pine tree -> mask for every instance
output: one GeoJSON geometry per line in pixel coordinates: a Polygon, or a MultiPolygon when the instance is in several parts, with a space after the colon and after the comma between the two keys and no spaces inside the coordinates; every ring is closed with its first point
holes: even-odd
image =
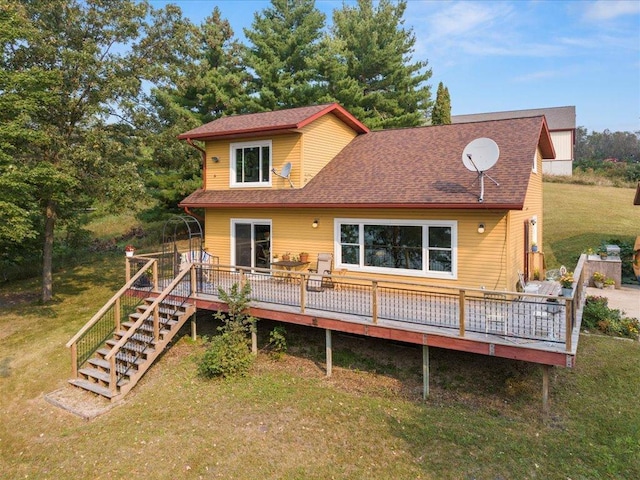
{"type": "Polygon", "coordinates": [[[437,94],[431,117],[432,125],[440,125],[451,124],[451,109],[450,98],[448,88],[444,86],[442,82],[440,82],[438,87],[437,94]]]}
{"type": "Polygon", "coordinates": [[[333,11],[332,50],[337,53],[337,66],[331,63],[325,71],[325,87],[334,80],[336,72],[345,73],[342,82],[343,88],[327,89],[328,95],[334,96],[336,100],[372,129],[424,125],[426,112],[430,107],[430,87],[425,83],[431,76],[431,71],[423,61],[412,62],[411,58],[416,40],[412,30],[403,28],[406,0],[394,5],[388,0],[381,0],[375,9],[372,0],[358,0],[357,6],[346,5],[340,10],[333,11]]]}
{"type": "Polygon", "coordinates": [[[247,50],[245,60],[247,65],[255,74],[253,88],[260,108],[264,110],[274,110],[309,105],[317,102],[320,92],[318,82],[320,78],[315,64],[321,52],[320,41],[325,21],[325,15],[316,8],[314,0],[271,0],[271,7],[255,14],[251,28],[243,31],[251,44],[247,50]]]}

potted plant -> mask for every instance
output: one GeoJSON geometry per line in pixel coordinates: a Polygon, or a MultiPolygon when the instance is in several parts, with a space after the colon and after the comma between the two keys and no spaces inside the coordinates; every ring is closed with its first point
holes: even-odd
{"type": "Polygon", "coordinates": [[[559,281],[561,285],[562,292],[562,296],[571,297],[573,292],[573,288],[572,288],[574,281],[573,272],[568,272],[561,276],[559,281]]]}
{"type": "Polygon", "coordinates": [[[604,288],[609,289],[615,289],[615,280],[612,278],[606,278],[604,281],[604,288]]]}
{"type": "Polygon", "coordinates": [[[606,277],[603,273],[599,272],[594,272],[592,276],[593,281],[595,286],[600,289],[603,288],[606,278],[606,277]]]}
{"type": "Polygon", "coordinates": [[[282,261],[290,261],[291,257],[291,256],[290,252],[286,252],[282,254],[282,261]]]}
{"type": "Polygon", "coordinates": [[[308,262],[309,254],[308,252],[302,252],[299,254],[299,258],[300,262],[306,263],[308,262]]]}
{"type": "Polygon", "coordinates": [[[602,246],[598,248],[598,253],[601,259],[603,260],[607,259],[608,256],[606,248],[603,246],[602,246]]]}
{"type": "Polygon", "coordinates": [[[135,252],[135,247],[131,245],[127,245],[126,247],[125,245],[125,255],[128,257],[133,257],[135,252]]]}

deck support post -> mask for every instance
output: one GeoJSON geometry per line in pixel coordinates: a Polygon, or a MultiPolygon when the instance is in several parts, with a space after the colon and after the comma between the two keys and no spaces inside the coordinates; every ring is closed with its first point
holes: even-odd
{"type": "Polygon", "coordinates": [[[131,277],[131,269],[130,264],[129,257],[125,257],[125,283],[127,283],[130,281],[131,277]]]}
{"type": "Polygon", "coordinates": [[[330,329],[326,329],[326,376],[329,377],[332,375],[332,332],[330,329]]]}
{"type": "Polygon", "coordinates": [[[251,331],[251,351],[254,356],[257,355],[258,351],[257,344],[257,324],[255,324],[253,329],[251,331]]]}
{"type": "Polygon", "coordinates": [[[426,400],[429,395],[429,349],[428,345],[423,345],[422,352],[423,353],[422,358],[423,385],[423,400],[426,400]]]}
{"type": "Polygon", "coordinates": [[[191,317],[191,336],[193,341],[196,341],[197,337],[196,313],[194,313],[191,317]]]}
{"type": "Polygon", "coordinates": [[[550,365],[543,364],[542,367],[543,378],[542,385],[542,406],[543,412],[546,416],[549,412],[549,374],[551,369],[550,365]]]}

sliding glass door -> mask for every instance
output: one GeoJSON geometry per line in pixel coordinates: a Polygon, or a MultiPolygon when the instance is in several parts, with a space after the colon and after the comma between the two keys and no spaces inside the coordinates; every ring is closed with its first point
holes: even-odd
{"type": "Polygon", "coordinates": [[[240,266],[255,268],[270,268],[271,256],[271,220],[232,220],[232,251],[234,264],[240,266]]]}

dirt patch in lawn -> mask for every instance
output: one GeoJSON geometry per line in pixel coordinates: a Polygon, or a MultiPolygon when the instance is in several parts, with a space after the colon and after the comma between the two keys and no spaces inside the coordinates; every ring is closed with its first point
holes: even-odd
{"type": "Polygon", "coordinates": [[[87,420],[90,420],[107,412],[123,402],[118,402],[112,403],[107,399],[69,385],[45,395],[45,400],[51,404],[87,420]]]}

